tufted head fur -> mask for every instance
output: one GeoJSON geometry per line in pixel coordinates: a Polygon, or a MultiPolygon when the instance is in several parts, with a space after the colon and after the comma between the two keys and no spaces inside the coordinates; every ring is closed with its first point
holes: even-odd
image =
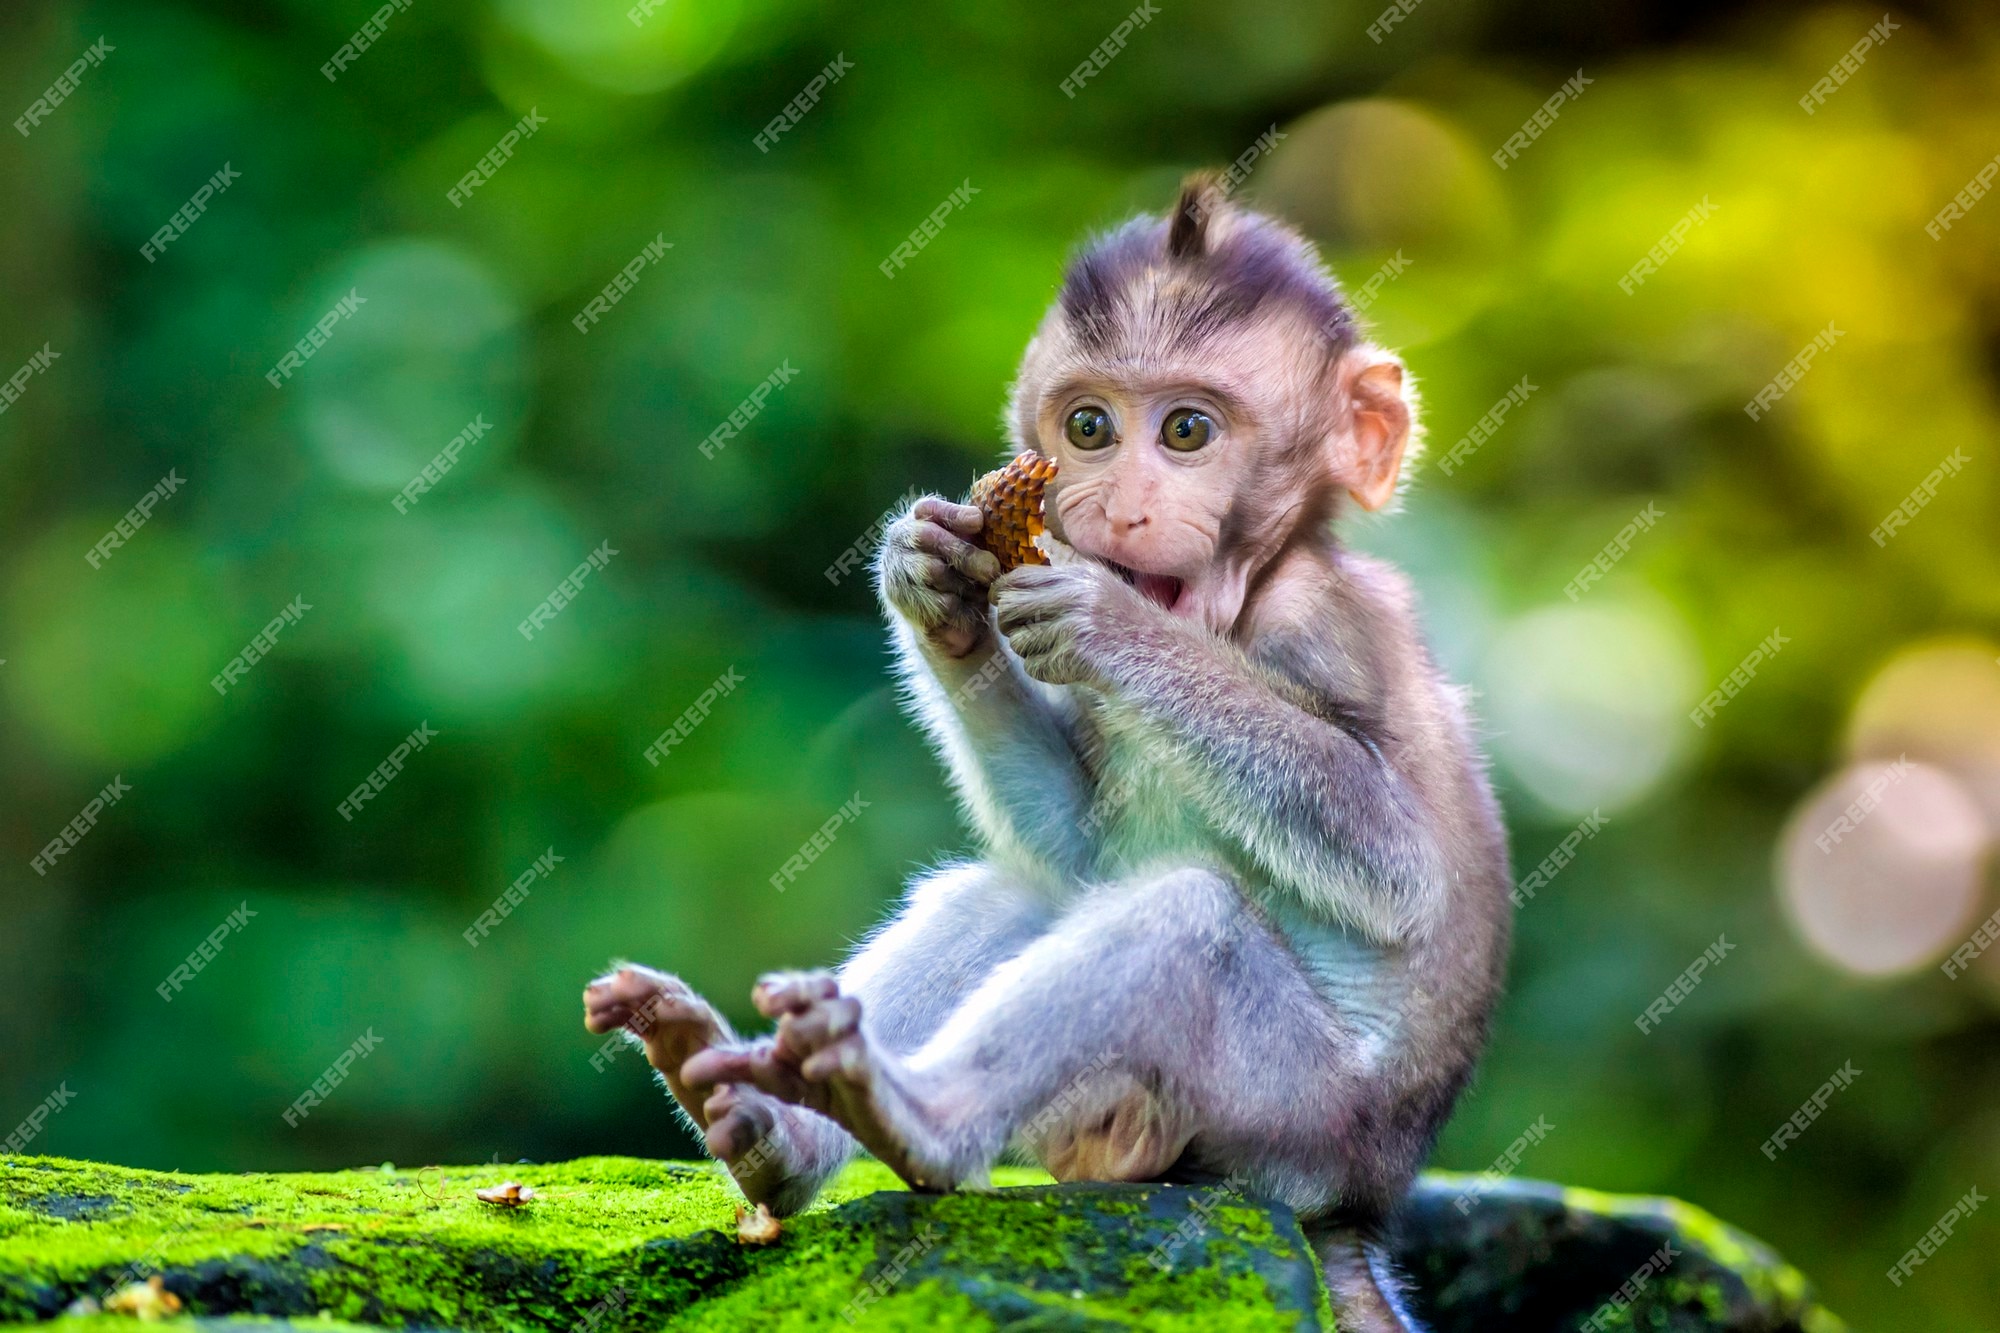
{"type": "Polygon", "coordinates": [[[1190,176],[1167,215],[1137,217],[1086,244],[1071,260],[1058,295],[1026,351],[1008,408],[1012,444],[1064,459],[1064,419],[1080,403],[1102,406],[1117,424],[1117,448],[1068,459],[1050,492],[1051,529],[1062,539],[1119,566],[1173,576],[1190,596],[1180,608],[1226,632],[1260,572],[1298,535],[1321,536],[1346,493],[1371,509],[1391,501],[1415,432],[1414,392],[1398,359],[1363,341],[1356,319],[1312,243],[1286,224],[1231,202],[1214,176],[1190,176]],[[1124,457],[1157,435],[1161,414],[1188,403],[1217,415],[1229,444],[1172,469],[1124,457]],[[1111,540],[1105,499],[1079,493],[1084,486],[1118,494],[1114,508],[1156,516],[1121,525],[1127,540],[1111,540]],[[1214,561],[1195,588],[1198,547],[1205,542],[1214,561]],[[1100,537],[1093,552],[1086,531],[1093,519],[1100,537]]]}
{"type": "Polygon", "coordinates": [[[1100,353],[1158,347],[1197,351],[1218,332],[1281,308],[1323,332],[1328,356],[1337,360],[1358,339],[1355,320],[1311,243],[1282,223],[1231,204],[1213,174],[1189,176],[1167,218],[1139,217],[1092,241],[1071,258],[1057,305],[1070,335],[1080,349],[1100,353]]]}

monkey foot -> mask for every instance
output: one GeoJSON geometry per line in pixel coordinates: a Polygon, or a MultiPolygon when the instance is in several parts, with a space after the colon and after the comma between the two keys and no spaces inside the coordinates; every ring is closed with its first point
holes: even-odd
{"type": "Polygon", "coordinates": [[[690,1096],[678,1077],[681,1067],[690,1056],[717,1043],[729,1041],[733,1035],[714,1008],[678,978],[643,966],[627,965],[591,983],[584,992],[587,1029],[596,1034],[622,1028],[639,1039],[652,1066],[666,1077],[671,1091],[688,1114],[705,1127],[708,1122],[698,1098],[690,1096]]]}
{"type": "Polygon", "coordinates": [[[809,1202],[819,1179],[801,1159],[796,1143],[799,1111],[751,1087],[723,1083],[715,1087],[704,1104],[705,1144],[713,1156],[724,1165],[749,1201],[768,1205],[780,1216],[791,1214],[809,1202]]]}
{"type": "Polygon", "coordinates": [[[682,1069],[690,1057],[734,1040],[734,1034],[713,1007],[677,977],[644,967],[629,964],[593,982],[584,992],[587,1028],[600,1034],[622,1027],[642,1042],[649,1062],[662,1075],[676,1101],[702,1131],[709,1150],[728,1169],[750,1201],[767,1204],[782,1216],[810,1200],[812,1181],[802,1170],[797,1145],[801,1138],[796,1111],[752,1088],[683,1080],[682,1069]]]}
{"type": "Polygon", "coordinates": [[[696,1056],[683,1071],[690,1080],[747,1083],[771,1095],[827,1116],[916,1190],[949,1191],[968,1174],[950,1155],[917,1100],[910,1095],[897,1061],[887,1052],[869,1043],[861,1028],[859,1000],[840,994],[837,981],[827,973],[779,973],[765,976],[753,991],[753,1001],[764,1015],[779,1019],[776,1035],[734,1050],[712,1049],[696,1056]]]}

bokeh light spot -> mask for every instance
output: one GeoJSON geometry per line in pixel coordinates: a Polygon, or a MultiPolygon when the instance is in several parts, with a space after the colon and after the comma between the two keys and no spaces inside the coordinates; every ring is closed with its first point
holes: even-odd
{"type": "Polygon", "coordinates": [[[1688,750],[1693,734],[1684,709],[1698,678],[1698,657],[1691,635],[1670,607],[1652,599],[1548,606],[1520,616],[1501,631],[1486,659],[1486,717],[1496,732],[1492,743],[1505,768],[1535,799],[1558,815],[1575,816],[1600,808],[1607,812],[1633,804],[1663,780],[1688,750]]]}
{"type": "Polygon", "coordinates": [[[562,0],[501,0],[499,15],[507,26],[542,49],[573,77],[616,93],[645,94],[671,86],[703,66],[720,50],[736,26],[743,7],[737,0],[646,0],[645,6],[623,3],[578,5],[562,0]],[[637,8],[641,20],[636,23],[627,15],[637,8]]]}
{"type": "Polygon", "coordinates": [[[1781,898],[1798,932],[1818,954],[1850,971],[1886,976],[1922,966],[1950,948],[1968,929],[1979,903],[1984,859],[1989,840],[1983,814],[1967,791],[1945,771],[1912,761],[1852,764],[1808,795],[1789,820],[1780,841],[1779,872],[1781,898]]]}
{"type": "Polygon", "coordinates": [[[1899,653],[1865,686],[1854,707],[1847,740],[1848,753],[1855,759],[1890,759],[1906,753],[1949,771],[1982,807],[1992,829],[2000,832],[2000,650],[1990,640],[1963,638],[1918,644],[1899,653]]]}
{"type": "Polygon", "coordinates": [[[457,247],[424,240],[398,240],[370,247],[339,268],[299,319],[307,325],[352,291],[364,302],[333,328],[327,341],[295,377],[305,433],[332,474],[352,486],[381,490],[399,489],[480,415],[489,429],[460,454],[465,476],[478,473],[508,450],[523,417],[529,378],[516,301],[483,266],[457,247]]]}
{"type": "MultiPolygon", "coordinates": [[[[218,700],[208,682],[256,626],[237,627],[210,574],[158,511],[154,517],[95,571],[81,557],[118,516],[105,515],[99,524],[63,525],[49,534],[23,561],[12,583],[10,599],[16,636],[4,677],[15,711],[53,746],[79,760],[124,767],[170,752],[198,729],[218,700]]],[[[163,504],[184,506],[192,502],[179,494],[163,504]]]]}
{"type": "Polygon", "coordinates": [[[622,610],[617,589],[624,575],[615,560],[533,640],[523,639],[517,625],[585,558],[602,534],[576,531],[537,489],[520,485],[504,491],[429,508],[418,523],[397,517],[385,505],[361,572],[371,613],[394,639],[413,697],[438,701],[441,715],[488,716],[569,690],[606,688],[617,669],[602,637],[590,631],[622,610]]]}
{"type": "Polygon", "coordinates": [[[1289,127],[1253,186],[1257,202],[1298,225],[1322,246],[1350,292],[1364,288],[1385,263],[1396,260],[1393,280],[1379,286],[1380,306],[1370,305],[1368,320],[1381,323],[1402,348],[1434,342],[1462,327],[1497,294],[1494,265],[1512,231],[1507,200],[1464,134],[1431,109],[1400,101],[1372,99],[1321,107],[1289,127]]]}

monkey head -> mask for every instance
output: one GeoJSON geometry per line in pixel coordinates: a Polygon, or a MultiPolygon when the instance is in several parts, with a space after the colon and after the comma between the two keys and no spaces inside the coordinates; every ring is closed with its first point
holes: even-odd
{"type": "Polygon", "coordinates": [[[1107,565],[1160,605],[1227,635],[1259,577],[1293,542],[1322,540],[1344,494],[1370,510],[1388,504],[1416,432],[1413,389],[1400,360],[1361,339],[1353,316],[1311,243],[1286,225],[1229,203],[1212,177],[1190,177],[1168,218],[1138,217],[1084,247],[1069,264],[1059,296],[1030,342],[1010,397],[1009,427],[1015,449],[1035,449],[1060,464],[1047,496],[1048,529],[1071,549],[1107,565]]]}

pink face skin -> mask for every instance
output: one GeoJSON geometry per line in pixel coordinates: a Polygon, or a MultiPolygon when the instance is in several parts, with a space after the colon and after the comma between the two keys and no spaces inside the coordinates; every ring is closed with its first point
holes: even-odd
{"type": "Polygon", "coordinates": [[[1208,339],[1197,354],[1081,353],[1059,327],[1045,330],[1025,359],[1021,384],[1047,384],[1034,396],[1032,418],[1016,417],[1033,447],[1059,464],[1046,501],[1050,534],[1079,553],[1111,567],[1143,594],[1173,613],[1228,636],[1237,626],[1252,582],[1292,539],[1299,522],[1325,522],[1334,494],[1343,491],[1371,510],[1390,501],[1412,420],[1401,362],[1369,344],[1352,348],[1331,368],[1312,329],[1293,316],[1268,316],[1208,339]],[[1079,410],[1101,412],[1109,429],[1078,439],[1069,424],[1079,410]],[[1191,412],[1205,420],[1208,438],[1199,443],[1174,429],[1191,412]]]}
{"type": "Polygon", "coordinates": [[[1042,450],[1060,464],[1048,521],[1054,534],[1078,552],[1118,568],[1141,592],[1176,614],[1192,614],[1198,580],[1212,563],[1225,516],[1255,440],[1255,423],[1239,399],[1213,385],[1177,378],[1139,384],[1081,376],[1044,400],[1042,450]],[[1109,425],[1087,440],[1073,440],[1070,419],[1078,412],[1102,412],[1109,425]],[[1189,449],[1204,422],[1207,441],[1189,449]],[[1169,434],[1170,422],[1191,434],[1169,434]]]}
{"type": "Polygon", "coordinates": [[[1339,398],[1317,346],[1303,325],[1268,317],[1210,339],[1197,354],[1092,357],[1056,343],[1046,390],[1039,395],[1033,428],[1038,448],[1059,463],[1048,501],[1048,528],[1075,551],[1111,566],[1143,594],[1173,613],[1227,635],[1237,621],[1250,579],[1287,540],[1305,502],[1331,480],[1335,461],[1320,445],[1341,433],[1332,409],[1339,398]],[[1109,421],[1108,444],[1073,438],[1069,423],[1078,410],[1102,412],[1109,421]],[[1198,443],[1176,429],[1192,412],[1206,423],[1207,439],[1198,443]]]}

